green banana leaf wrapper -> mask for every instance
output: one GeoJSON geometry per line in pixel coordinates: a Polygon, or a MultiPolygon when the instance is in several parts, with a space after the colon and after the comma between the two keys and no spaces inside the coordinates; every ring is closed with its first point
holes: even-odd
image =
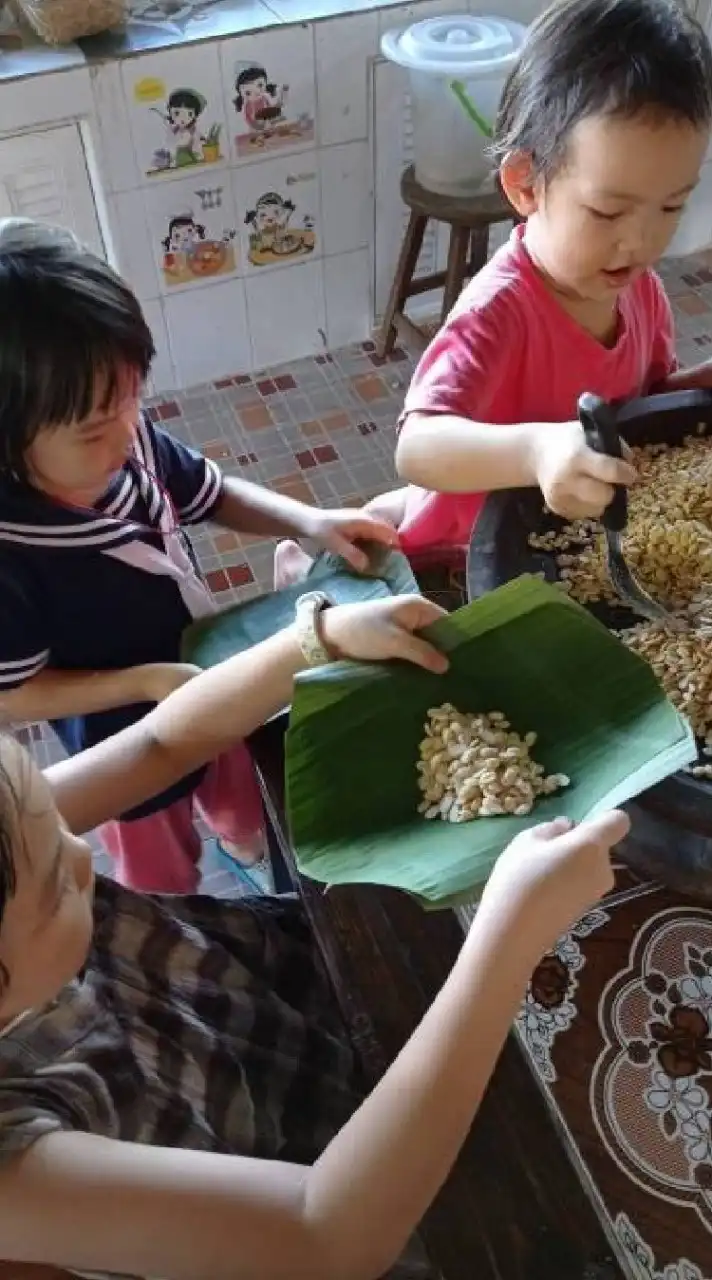
{"type": "Polygon", "coordinates": [[[363,574],[356,574],[342,558],[330,553],[323,553],[315,559],[305,582],[237,605],[194,623],[185,630],[182,643],[182,660],[205,669],[217,664],[257,644],[293,623],[297,599],[307,590],[322,590],[333,604],[353,603],[395,595],[417,593],[418,587],[407,560],[400,552],[373,544],[367,550],[369,557],[368,570],[363,574]]]}
{"type": "Polygon", "coordinates": [[[501,850],[521,829],[562,814],[578,822],[605,808],[618,806],[697,758],[692,731],[665,696],[649,665],[625,648],[617,638],[557,588],[526,575],[433,624],[426,634],[451,659],[448,674],[439,677],[403,663],[377,664],[341,663],[303,673],[296,682],[287,738],[286,771],[288,813],[298,868],[307,876],[327,884],[366,882],[397,887],[417,897],[427,908],[452,906],[476,898],[501,850]],[[566,773],[572,785],[552,797],[542,797],[528,817],[479,818],[463,825],[422,819],[415,771],[427,710],[447,700],[463,711],[503,711],[519,733],[538,732],[533,757],[550,772],[566,773]]]}

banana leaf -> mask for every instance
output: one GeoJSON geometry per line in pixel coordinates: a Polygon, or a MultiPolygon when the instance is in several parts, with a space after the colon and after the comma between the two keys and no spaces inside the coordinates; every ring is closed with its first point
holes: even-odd
{"type": "Polygon", "coordinates": [[[649,665],[625,648],[617,638],[557,588],[528,575],[508,584],[429,627],[427,636],[450,657],[450,670],[439,677],[403,663],[379,664],[341,663],[303,673],[295,685],[286,750],[287,806],[298,868],[307,876],[327,884],[365,882],[399,887],[431,909],[473,900],[503,848],[524,827],[562,814],[578,822],[602,809],[621,804],[697,758],[692,731],[665,696],[649,665]],[[572,785],[552,797],[541,797],[528,817],[501,816],[459,824],[425,820],[417,812],[416,764],[427,709],[448,700],[462,711],[503,711],[519,733],[535,730],[539,736],[533,755],[548,771],[568,774],[572,785]]]}
{"type": "Polygon", "coordinates": [[[402,553],[373,544],[367,549],[369,556],[368,569],[362,574],[355,573],[342,558],[325,552],[315,559],[305,582],[234,606],[192,624],[184,634],[182,642],[182,659],[203,668],[208,668],[270,637],[290,624],[294,619],[296,600],[307,590],[322,590],[333,604],[354,603],[391,595],[417,593],[418,587],[407,560],[402,553]]]}

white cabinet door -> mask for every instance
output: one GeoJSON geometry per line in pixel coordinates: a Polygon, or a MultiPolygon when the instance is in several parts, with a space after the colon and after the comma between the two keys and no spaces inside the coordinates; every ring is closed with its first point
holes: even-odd
{"type": "Polygon", "coordinates": [[[105,251],[81,134],[78,125],[67,125],[42,131],[0,139],[0,216],[23,216],[67,226],[97,253],[104,256],[105,251]]]}

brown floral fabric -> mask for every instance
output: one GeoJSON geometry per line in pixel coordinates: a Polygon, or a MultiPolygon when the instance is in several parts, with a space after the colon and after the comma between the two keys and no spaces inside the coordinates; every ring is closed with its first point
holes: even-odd
{"type": "Polygon", "coordinates": [[[624,1274],[635,1280],[712,1280],[712,908],[674,895],[659,886],[641,883],[620,867],[614,892],[562,937],[534,971],[516,1026],[521,1046],[570,1136],[571,1152],[585,1187],[594,1186],[596,1203],[616,1248],[624,1274]]]}

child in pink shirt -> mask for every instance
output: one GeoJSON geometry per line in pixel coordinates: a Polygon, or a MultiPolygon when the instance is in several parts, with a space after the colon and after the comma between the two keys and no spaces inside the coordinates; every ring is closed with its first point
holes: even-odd
{"type": "Polygon", "coordinates": [[[565,0],[550,7],[533,25],[503,93],[493,144],[505,195],[524,222],[463,293],[450,318],[422,357],[406,399],[397,451],[397,470],[416,487],[389,496],[386,507],[399,528],[402,547],[413,557],[426,550],[465,547],[488,490],[538,484],[549,507],[568,518],[600,515],[612,498],[612,484],[634,482],[633,468],[589,451],[576,415],[578,397],[587,390],[613,401],[667,387],[712,385],[711,366],[678,374],[670,305],[653,267],[668,246],[706,154],[712,116],[712,52],[702,27],[672,0],[565,0]]]}
{"type": "MultiPolygon", "coordinates": [[[[666,380],[676,367],[672,318],[663,286],[653,271],[643,271],[618,297],[616,340],[608,347],[583,327],[550,291],[527,253],[525,225],[518,225],[509,240],[466,288],[448,321],[422,357],[405,400],[398,454],[400,465],[407,475],[412,435],[419,455],[412,470],[424,482],[437,470],[441,489],[470,486],[477,476],[477,439],[463,441],[459,476],[453,460],[438,457],[443,446],[437,433],[453,419],[470,425],[475,413],[478,421],[493,425],[571,423],[581,391],[590,390],[610,401],[645,393],[666,380]]],[[[473,525],[485,500],[486,492],[439,492],[413,486],[399,493],[404,502],[400,531],[401,546],[411,555],[451,547],[467,547],[473,525]]],[[[586,480],[595,485],[598,477],[585,469],[599,460],[582,443],[577,425],[571,433],[548,432],[553,448],[563,451],[564,440],[580,453],[581,477],[563,481],[572,491],[555,504],[563,514],[596,514],[598,496],[594,487],[588,499],[586,480]]],[[[510,486],[490,481],[488,488],[510,486]]]]}
{"type": "Polygon", "coordinates": [[[712,386],[712,367],[677,372],[670,305],[653,267],[668,246],[706,155],[712,117],[712,51],[702,27],[672,0],[564,0],[551,6],[532,26],[503,92],[493,145],[503,191],[523,223],[467,288],[420,362],[406,398],[396,456],[398,471],[411,485],[376,499],[369,509],[393,522],[416,569],[433,558],[451,564],[460,560],[488,490],[539,485],[550,509],[567,518],[599,516],[612,499],[614,484],[635,482],[633,466],[589,451],[577,418],[577,399],[586,390],[615,401],[663,388],[712,386]]]}

